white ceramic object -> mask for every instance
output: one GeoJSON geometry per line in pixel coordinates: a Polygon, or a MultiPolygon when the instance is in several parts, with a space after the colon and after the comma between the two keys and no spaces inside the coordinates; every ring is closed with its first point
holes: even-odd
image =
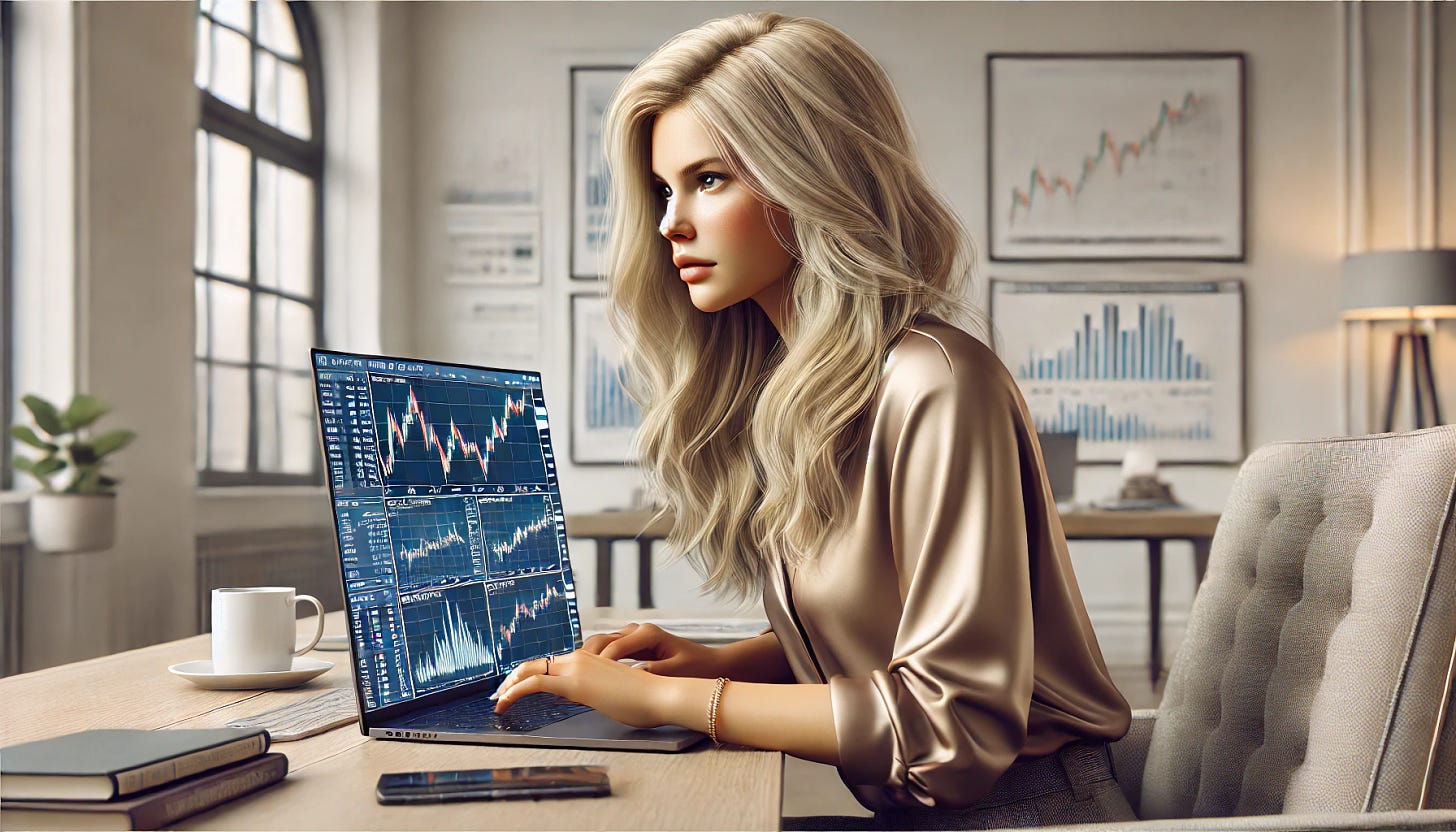
{"type": "Polygon", "coordinates": [[[39,492],[30,496],[28,531],[32,543],[37,550],[54,553],[101,551],[111,548],[114,544],[116,520],[116,494],[66,494],[39,492]]]}
{"type": "Polygon", "coordinates": [[[332,662],[308,658],[293,658],[291,669],[273,672],[224,674],[215,672],[211,659],[185,662],[169,666],[168,671],[203,688],[214,690],[282,689],[298,686],[326,672],[334,666],[332,662]]]}
{"type": "Polygon", "coordinates": [[[324,627],[324,610],[320,601],[311,595],[297,594],[294,587],[227,587],[212,590],[212,661],[218,673],[243,674],[288,671],[293,659],[313,649],[322,636],[324,627]],[[305,601],[313,605],[318,615],[316,632],[306,645],[296,649],[296,604],[305,601]]]}

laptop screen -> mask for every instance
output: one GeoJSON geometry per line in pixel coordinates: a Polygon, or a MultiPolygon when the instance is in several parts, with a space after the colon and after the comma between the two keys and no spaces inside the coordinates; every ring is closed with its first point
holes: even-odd
{"type": "Polygon", "coordinates": [[[376,710],[505,673],[527,659],[571,650],[580,645],[580,627],[564,529],[555,458],[539,374],[313,350],[313,364],[326,465],[338,537],[345,597],[354,648],[356,681],[366,710],[376,710]]]}

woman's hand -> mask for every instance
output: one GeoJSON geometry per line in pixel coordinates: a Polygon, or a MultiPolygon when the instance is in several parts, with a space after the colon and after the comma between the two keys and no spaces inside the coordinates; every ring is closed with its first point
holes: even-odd
{"type": "Polygon", "coordinates": [[[614,633],[595,635],[585,641],[582,651],[615,660],[626,659],[642,660],[642,668],[655,675],[711,678],[727,675],[721,651],[665,631],[656,625],[631,623],[614,633]]]}
{"type": "Polygon", "coordinates": [[[673,681],[583,649],[568,654],[528,661],[517,667],[505,680],[492,698],[497,700],[495,713],[503,713],[522,697],[536,692],[547,692],[593,708],[620,722],[636,728],[653,728],[667,724],[669,685],[673,681]]]}

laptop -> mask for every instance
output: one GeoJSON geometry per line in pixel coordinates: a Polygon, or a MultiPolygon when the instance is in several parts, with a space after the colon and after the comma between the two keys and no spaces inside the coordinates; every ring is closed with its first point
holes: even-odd
{"type": "Polygon", "coordinates": [[[1038,432],[1038,437],[1048,478],[1057,507],[1062,513],[1074,509],[1074,489],[1077,460],[1077,448],[1078,432],[1038,432]]]}
{"type": "Polygon", "coordinates": [[[489,696],[512,669],[528,660],[570,652],[583,644],[578,600],[569,557],[552,440],[539,373],[313,349],[312,362],[325,464],[336,530],[361,731],[367,736],[401,740],[673,752],[704,740],[704,734],[675,726],[639,730],[569,700],[542,693],[525,696],[499,717],[489,696]]]}

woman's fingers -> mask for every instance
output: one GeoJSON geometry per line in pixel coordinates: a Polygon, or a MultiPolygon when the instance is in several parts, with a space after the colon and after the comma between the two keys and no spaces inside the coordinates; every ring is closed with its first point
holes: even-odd
{"type": "Polygon", "coordinates": [[[604,646],[599,654],[605,658],[616,660],[625,658],[648,659],[655,659],[660,657],[663,638],[665,632],[655,626],[647,626],[629,625],[631,629],[623,628],[623,635],[604,646]]]}

